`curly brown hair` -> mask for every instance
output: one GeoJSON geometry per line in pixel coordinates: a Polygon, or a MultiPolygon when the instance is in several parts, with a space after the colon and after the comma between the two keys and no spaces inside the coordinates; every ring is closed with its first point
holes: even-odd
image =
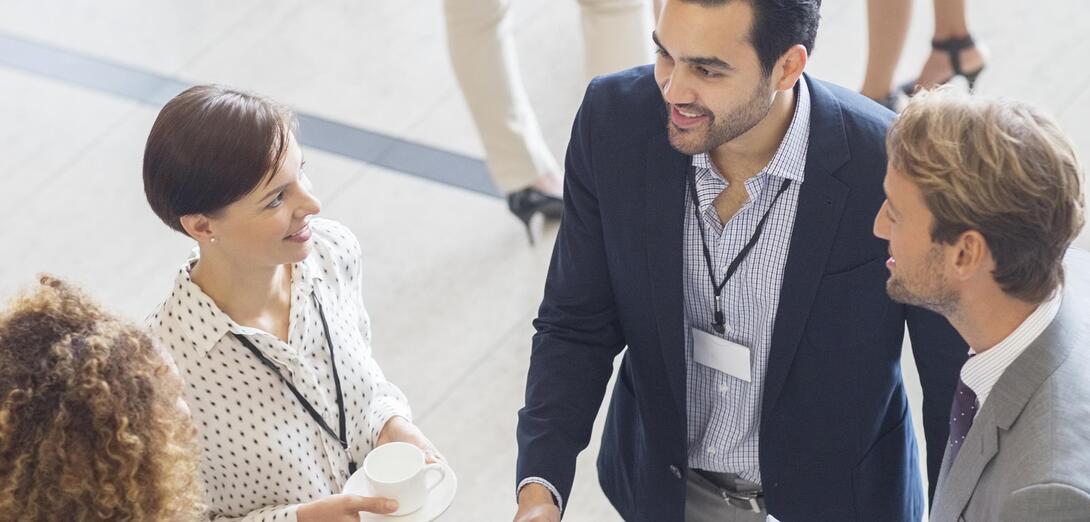
{"type": "Polygon", "coordinates": [[[91,520],[131,521],[200,519],[203,513],[197,467],[196,432],[181,401],[184,386],[168,356],[141,329],[114,318],[73,287],[44,275],[40,287],[17,298],[9,310],[0,312],[0,463],[0,521],[91,520]]]}

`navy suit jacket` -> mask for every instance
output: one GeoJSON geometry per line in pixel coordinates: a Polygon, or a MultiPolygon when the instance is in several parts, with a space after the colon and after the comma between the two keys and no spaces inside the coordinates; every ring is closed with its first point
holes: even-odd
{"type": "MultiPolygon", "coordinates": [[[[569,502],[577,454],[588,445],[593,423],[612,373],[614,358],[627,346],[611,399],[598,462],[600,485],[624,519],[657,522],[683,520],[688,467],[682,249],[686,178],[691,158],[672,149],[666,136],[666,109],[649,66],[592,80],[575,120],[566,161],[565,208],[537,320],[524,406],[519,412],[517,480],[536,475],[550,481],[569,502]]],[[[915,439],[899,362],[907,321],[923,386],[929,475],[934,485],[947,439],[947,415],[967,346],[940,316],[890,301],[886,291],[888,244],[872,235],[872,222],[884,199],[882,183],[886,166],[884,136],[894,114],[848,90],[804,77],[810,88],[812,110],[809,150],[771,344],[760,424],[760,467],[769,513],[784,521],[920,521],[924,504],[915,439]]]]}

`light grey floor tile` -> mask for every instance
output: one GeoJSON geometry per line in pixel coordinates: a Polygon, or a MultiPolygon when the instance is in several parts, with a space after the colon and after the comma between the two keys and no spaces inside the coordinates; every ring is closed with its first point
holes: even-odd
{"type": "Polygon", "coordinates": [[[182,2],[166,0],[110,0],[106,2],[87,0],[0,0],[0,31],[90,55],[164,74],[171,74],[194,58],[206,52],[216,53],[216,47],[240,24],[248,24],[262,17],[259,0],[234,0],[227,2],[212,0],[197,0],[182,2]]]}
{"type": "Polygon", "coordinates": [[[3,152],[0,156],[0,178],[4,180],[5,199],[9,202],[3,213],[14,215],[22,210],[26,201],[42,189],[46,183],[96,147],[102,136],[135,110],[136,103],[62,84],[0,67],[0,115],[0,141],[3,145],[3,152]]]}
{"type": "Polygon", "coordinates": [[[438,184],[370,168],[353,185],[324,207],[324,215],[344,223],[356,233],[364,249],[364,277],[365,297],[374,328],[374,351],[385,372],[406,391],[418,414],[429,414],[468,369],[512,330],[528,324],[540,299],[554,229],[550,226],[542,243],[530,248],[520,224],[508,214],[502,201],[470,193],[450,190],[438,184]]]}
{"type": "Polygon", "coordinates": [[[425,116],[437,102],[455,89],[445,50],[445,37],[439,0],[416,2],[321,2],[286,1],[270,4],[260,19],[241,27],[217,46],[217,52],[207,54],[184,69],[183,76],[204,81],[214,80],[260,91],[308,112],[339,121],[400,136],[402,132],[425,116]]]}
{"type": "MultiPolygon", "coordinates": [[[[462,378],[458,386],[445,396],[434,413],[420,420],[421,427],[439,447],[459,475],[459,494],[445,518],[460,521],[481,520],[509,520],[515,512],[514,500],[516,444],[513,436],[517,421],[517,410],[521,408],[529,350],[525,341],[533,333],[529,325],[511,331],[490,350],[488,356],[476,362],[462,378]]],[[[580,455],[573,489],[564,519],[579,522],[599,522],[620,521],[619,517],[602,494],[596,478],[595,465],[605,413],[603,405],[588,449],[580,455]]]]}

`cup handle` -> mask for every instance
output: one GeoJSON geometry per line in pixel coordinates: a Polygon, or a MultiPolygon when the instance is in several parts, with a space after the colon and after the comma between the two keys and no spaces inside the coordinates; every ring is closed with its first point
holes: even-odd
{"type": "MultiPolygon", "coordinates": [[[[426,491],[429,492],[445,480],[447,473],[445,466],[439,463],[434,463],[425,466],[424,471],[426,478],[426,491]],[[427,477],[430,472],[438,472],[438,479],[433,482],[430,482],[427,477]]],[[[431,476],[435,476],[433,473],[431,476]]]]}

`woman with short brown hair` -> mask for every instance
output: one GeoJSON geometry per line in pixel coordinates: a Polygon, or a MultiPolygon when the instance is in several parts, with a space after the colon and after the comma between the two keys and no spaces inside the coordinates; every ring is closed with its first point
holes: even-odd
{"type": "Polygon", "coordinates": [[[198,486],[195,432],[181,398],[183,385],[168,358],[142,330],[113,318],[74,288],[45,276],[40,287],[18,298],[9,309],[0,313],[0,463],[0,521],[106,520],[115,521],[189,521],[201,517],[201,497],[198,486]]]}
{"type": "Polygon", "coordinates": [[[363,304],[361,247],[353,234],[341,224],[316,217],[322,206],[310,190],[292,111],[266,98],[223,86],[207,85],[187,89],[165,105],[153,125],[146,145],[143,173],[145,192],[152,209],[168,226],[194,240],[197,246],[175,275],[173,291],[151,318],[148,326],[172,354],[187,385],[186,397],[201,438],[201,473],[212,518],[253,520],[358,521],[360,511],[389,513],[397,509],[394,501],[339,494],[371,448],[395,440],[418,445],[433,462],[441,457],[412,421],[407,399],[396,386],[388,382],[371,353],[370,319],[363,304]]]}

